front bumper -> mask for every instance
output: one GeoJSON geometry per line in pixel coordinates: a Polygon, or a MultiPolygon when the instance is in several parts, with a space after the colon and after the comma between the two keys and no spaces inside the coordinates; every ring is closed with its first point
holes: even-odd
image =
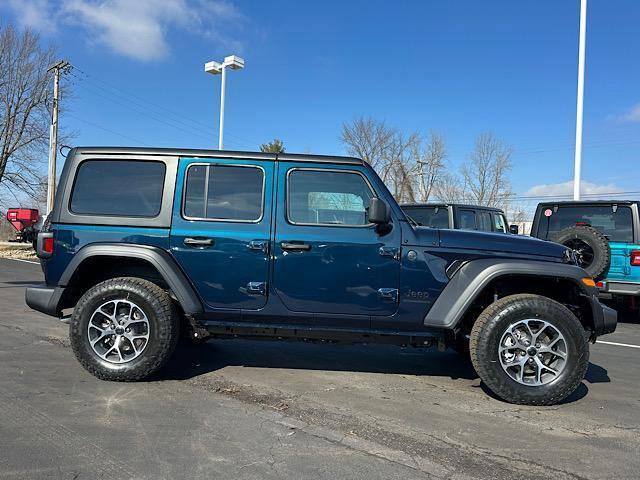
{"type": "Polygon", "coordinates": [[[59,287],[49,287],[43,284],[42,286],[28,287],[25,292],[25,301],[28,306],[33,309],[51,316],[61,317],[62,313],[58,307],[64,289],[59,287]]]}
{"type": "Polygon", "coordinates": [[[596,295],[592,295],[590,298],[590,302],[593,316],[594,328],[594,335],[595,337],[614,332],[617,326],[617,311],[600,303],[596,295]]]}

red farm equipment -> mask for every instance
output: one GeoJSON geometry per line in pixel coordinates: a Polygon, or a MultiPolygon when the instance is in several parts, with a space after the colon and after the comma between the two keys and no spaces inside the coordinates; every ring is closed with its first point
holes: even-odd
{"type": "Polygon", "coordinates": [[[34,226],[38,221],[40,217],[38,209],[14,208],[9,208],[6,213],[6,218],[16,230],[16,236],[14,241],[21,242],[33,242],[36,234],[36,230],[34,226]]]}

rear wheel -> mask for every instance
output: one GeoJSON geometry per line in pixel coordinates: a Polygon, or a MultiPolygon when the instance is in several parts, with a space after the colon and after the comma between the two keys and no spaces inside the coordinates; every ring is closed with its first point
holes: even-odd
{"type": "Polygon", "coordinates": [[[179,329],[177,313],[172,301],[165,291],[151,282],[137,278],[124,277],[107,280],[93,287],[82,296],[75,308],[70,323],[70,339],[74,353],[84,368],[97,377],[105,380],[128,381],[140,380],[152,374],[165,365],[175,348],[178,338],[179,329]]]}
{"type": "Polygon", "coordinates": [[[585,375],[588,365],[589,354],[587,338],[583,327],[573,313],[558,302],[542,296],[527,294],[517,294],[498,300],[485,309],[474,324],[471,334],[470,345],[472,363],[481,379],[493,393],[509,403],[533,405],[551,405],[559,402],[575,391],[585,375]]]}

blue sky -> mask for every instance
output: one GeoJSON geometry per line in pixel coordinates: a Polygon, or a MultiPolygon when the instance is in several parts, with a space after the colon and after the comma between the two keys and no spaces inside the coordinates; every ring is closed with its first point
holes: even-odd
{"type": "MultiPolygon", "coordinates": [[[[288,152],[345,153],[338,139],[342,123],[360,116],[372,116],[407,132],[436,130],[445,136],[453,169],[465,160],[477,134],[489,130],[514,147],[512,185],[517,194],[567,193],[571,185],[554,185],[572,180],[579,7],[579,0],[522,0],[324,1],[107,0],[5,0],[0,6],[1,19],[39,30],[46,42],[55,42],[63,56],[78,68],[65,80],[71,83],[74,97],[65,101],[68,109],[62,117],[63,126],[77,132],[76,145],[141,145],[210,148],[217,145],[219,78],[203,73],[203,63],[235,52],[246,59],[246,70],[228,73],[225,133],[227,148],[250,150],[275,137],[283,139],[288,152]]],[[[589,0],[583,172],[587,192],[638,191],[635,174],[640,158],[640,64],[638,60],[640,4],[637,0],[589,0]]]]}

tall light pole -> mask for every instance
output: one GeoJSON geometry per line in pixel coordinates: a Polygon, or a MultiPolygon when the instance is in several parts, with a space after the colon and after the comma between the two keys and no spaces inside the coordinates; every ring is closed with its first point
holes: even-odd
{"type": "Polygon", "coordinates": [[[204,67],[205,71],[214,75],[221,74],[222,78],[221,79],[220,110],[219,133],[219,138],[218,149],[222,151],[223,147],[224,115],[225,101],[226,67],[228,67],[234,70],[238,70],[244,68],[244,59],[234,55],[224,57],[224,61],[220,63],[213,61],[206,63],[204,67]]]}
{"type": "Polygon", "coordinates": [[[573,197],[576,201],[580,200],[581,167],[582,147],[583,113],[584,82],[585,64],[586,34],[586,22],[587,0],[581,0],[580,17],[579,42],[578,73],[577,100],[576,121],[575,144],[574,175],[574,190],[573,197]]]}
{"type": "Polygon", "coordinates": [[[48,168],[47,201],[46,212],[48,215],[53,207],[55,195],[56,183],[57,140],[58,134],[59,88],[61,70],[64,74],[72,68],[68,61],[59,61],[50,67],[47,71],[53,71],[54,75],[54,89],[52,115],[52,121],[50,127],[50,138],[49,145],[48,168]]]}

